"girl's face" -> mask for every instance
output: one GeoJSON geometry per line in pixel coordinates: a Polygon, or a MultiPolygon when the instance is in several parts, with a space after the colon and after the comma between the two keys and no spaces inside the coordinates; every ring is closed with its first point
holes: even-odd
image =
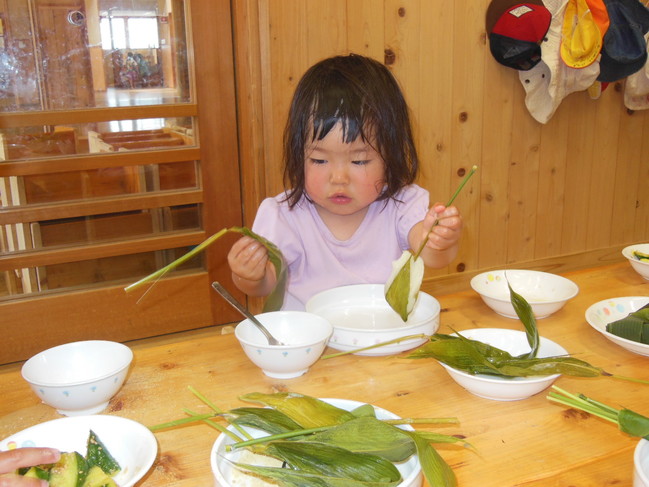
{"type": "Polygon", "coordinates": [[[369,205],[377,199],[381,193],[385,182],[384,161],[377,151],[367,142],[360,137],[350,143],[344,143],[342,127],[339,122],[322,140],[315,140],[307,146],[304,164],[306,193],[314,203],[322,217],[364,216],[369,205]]]}

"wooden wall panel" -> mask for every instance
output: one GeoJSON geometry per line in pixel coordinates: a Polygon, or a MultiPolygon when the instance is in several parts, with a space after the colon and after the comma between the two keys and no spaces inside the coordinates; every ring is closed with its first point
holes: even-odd
{"type": "Polygon", "coordinates": [[[259,200],[282,191],[281,138],[289,102],[298,79],[310,65],[326,56],[356,52],[384,61],[386,52],[395,54],[388,64],[402,86],[411,109],[422,165],[419,182],[431,192],[432,201],[446,201],[460,181],[463,173],[476,163],[480,169],[456,201],[463,212],[466,230],[458,259],[449,268],[427,273],[427,282],[461,282],[481,270],[505,266],[563,270],[623,259],[618,251],[625,245],[649,239],[649,111],[628,112],[623,104],[623,83],[611,84],[596,101],[585,92],[574,93],[565,98],[548,124],[537,123],[525,108],[525,93],[516,71],[498,64],[490,54],[483,19],[490,0],[457,0],[453,2],[431,2],[424,0],[338,0],[316,4],[305,0],[251,0],[234,2],[237,66],[245,66],[244,52],[259,51],[258,75],[248,66],[252,83],[238,83],[239,108],[248,110],[240,119],[241,145],[252,144],[264,155],[260,160],[247,161],[242,150],[242,166],[264,174],[265,184],[245,187],[249,173],[243,174],[246,223],[251,224],[259,200]],[[248,140],[250,113],[262,113],[263,133],[248,140]],[[257,83],[262,87],[257,103],[249,103],[257,83]],[[259,12],[254,16],[239,15],[242,10],[259,12]]]}

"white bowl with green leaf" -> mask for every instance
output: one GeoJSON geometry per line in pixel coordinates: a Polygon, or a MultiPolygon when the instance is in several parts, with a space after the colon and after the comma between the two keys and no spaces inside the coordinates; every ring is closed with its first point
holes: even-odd
{"type": "Polygon", "coordinates": [[[498,314],[510,318],[518,318],[511,303],[508,282],[514,291],[526,299],[537,319],[545,318],[558,311],[571,299],[578,294],[579,288],[574,282],[566,278],[555,274],[532,270],[509,269],[511,270],[496,270],[484,272],[473,277],[470,282],[472,289],[479,294],[483,301],[498,314]]]}
{"type": "Polygon", "coordinates": [[[625,247],[622,251],[623,256],[628,260],[632,268],[643,278],[649,280],[649,242],[644,244],[636,244],[625,247]]]}
{"type": "Polygon", "coordinates": [[[649,304],[649,296],[628,296],[624,297],[616,297],[603,300],[593,304],[586,310],[585,315],[586,320],[591,327],[600,333],[606,338],[617,345],[631,352],[641,355],[649,356],[649,345],[611,332],[607,328],[610,324],[626,318],[632,313],[636,312],[648,304],[649,304]]]}
{"type": "MultiPolygon", "coordinates": [[[[502,401],[512,401],[525,399],[537,394],[550,386],[561,375],[557,373],[546,375],[513,376],[507,377],[482,373],[470,373],[440,361],[453,380],[469,392],[475,395],[486,399],[502,401]]],[[[462,337],[489,345],[504,351],[516,357],[530,352],[531,348],[528,342],[526,332],[522,331],[496,328],[481,328],[477,329],[464,330],[459,333],[462,337]]],[[[540,337],[537,358],[556,357],[567,358],[568,352],[558,344],[544,337],[540,337]]],[[[517,373],[525,372],[525,367],[513,364],[517,373]]]]}
{"type": "Polygon", "coordinates": [[[344,352],[354,351],[358,355],[371,355],[378,356],[396,354],[416,347],[426,342],[427,337],[436,332],[439,327],[440,304],[434,297],[420,291],[413,309],[405,322],[390,306],[385,297],[384,286],[380,284],[358,284],[338,287],[314,295],[306,304],[306,310],[327,319],[333,326],[333,332],[328,344],[331,348],[344,352]],[[374,348],[368,348],[387,342],[391,343],[374,348]],[[398,342],[403,337],[410,337],[398,342]]]}

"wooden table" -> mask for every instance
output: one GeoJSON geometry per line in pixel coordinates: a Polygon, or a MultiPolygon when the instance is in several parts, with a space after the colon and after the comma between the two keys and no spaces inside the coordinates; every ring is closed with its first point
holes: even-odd
{"type": "MultiPolygon", "coordinates": [[[[246,359],[234,336],[216,329],[131,343],[135,359],[126,383],[105,412],[152,425],[183,417],[183,407],[204,413],[208,409],[186,389],[193,386],[224,409],[241,406],[238,395],[249,392],[295,391],[318,397],[343,398],[372,403],[404,417],[457,417],[461,424],[431,429],[445,433],[465,435],[476,451],[456,446],[438,446],[438,451],[453,468],[461,486],[474,487],[631,486],[634,448],[638,440],[619,432],[614,425],[547,401],[546,391],[524,401],[500,402],[474,397],[452,381],[442,367],[433,359],[409,360],[402,357],[362,357],[350,355],[317,362],[305,376],[287,381],[268,378],[246,359]]],[[[619,375],[649,379],[649,358],[631,353],[608,341],[585,322],[584,313],[589,305],[609,297],[649,295],[649,284],[624,263],[564,274],[579,285],[581,293],[556,314],[538,322],[541,335],[558,342],[575,356],[619,375]]],[[[209,453],[218,433],[207,425],[198,424],[155,433],[159,444],[159,458],[139,486],[212,486],[209,453]]],[[[0,367],[0,437],[5,437],[37,423],[60,417],[53,409],[40,403],[20,376],[20,363],[0,367]]],[[[436,296],[442,307],[440,333],[479,327],[523,328],[520,321],[504,318],[491,311],[471,289],[452,295],[436,296]]],[[[570,392],[580,392],[616,407],[621,406],[649,415],[649,386],[607,378],[592,379],[561,377],[556,384],[570,392]]]]}

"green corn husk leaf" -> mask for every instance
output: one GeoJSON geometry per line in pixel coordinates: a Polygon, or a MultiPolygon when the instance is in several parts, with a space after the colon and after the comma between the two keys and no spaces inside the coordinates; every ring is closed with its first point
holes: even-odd
{"type": "Polygon", "coordinates": [[[412,439],[399,428],[372,417],[361,417],[315,434],[309,437],[309,441],[318,442],[336,446],[357,453],[364,453],[376,455],[392,462],[399,462],[405,460],[415,453],[416,448],[412,439]]]}
{"type": "Polygon", "coordinates": [[[249,408],[243,407],[230,410],[229,413],[237,416],[229,421],[234,424],[251,427],[265,431],[271,434],[278,434],[301,429],[301,426],[280,411],[270,408],[249,408]]]}
{"type": "Polygon", "coordinates": [[[389,461],[375,455],[354,452],[332,445],[308,441],[295,442],[291,441],[274,441],[266,446],[264,453],[287,462],[292,468],[309,473],[333,477],[369,482],[397,482],[401,480],[401,475],[397,468],[389,461]]]}
{"type": "Polygon", "coordinates": [[[233,227],[231,231],[237,231],[258,241],[265,246],[269,254],[269,258],[275,269],[277,282],[275,287],[269,296],[265,299],[263,310],[265,312],[280,310],[283,304],[287,286],[288,273],[283,256],[278,247],[268,240],[245,227],[233,227]]]}
{"type": "Polygon", "coordinates": [[[347,478],[340,478],[313,474],[289,469],[273,467],[264,467],[238,463],[233,464],[243,472],[249,473],[268,481],[273,482],[282,487],[395,487],[401,480],[393,482],[379,482],[359,481],[347,478]]]}
{"type": "Polygon", "coordinates": [[[607,324],[606,331],[622,338],[645,344],[649,344],[649,304],[648,304],[623,318],[607,324]]]}
{"type": "Polygon", "coordinates": [[[572,357],[550,357],[529,359],[522,357],[516,357],[501,349],[475,340],[471,340],[461,336],[435,334],[431,337],[430,341],[410,353],[406,358],[433,358],[449,366],[466,372],[475,375],[479,374],[506,377],[522,377],[561,374],[582,377],[594,377],[603,375],[602,369],[593,366],[588,363],[572,357]]]}
{"type": "Polygon", "coordinates": [[[417,435],[428,442],[432,444],[448,444],[461,443],[465,446],[472,447],[466,440],[465,438],[456,436],[427,431],[417,431],[417,435]]]}
{"type": "Polygon", "coordinates": [[[628,409],[621,409],[618,413],[618,422],[620,430],[632,436],[649,439],[649,418],[628,409]]]}
{"type": "Polygon", "coordinates": [[[276,409],[284,414],[300,425],[303,428],[312,428],[340,424],[355,418],[354,414],[313,397],[291,392],[286,392],[271,394],[265,394],[256,392],[240,396],[240,400],[261,404],[276,409]]]}
{"type": "Polygon", "coordinates": [[[457,480],[453,471],[434,448],[430,444],[426,439],[420,436],[419,432],[410,431],[406,432],[411,436],[415,443],[419,460],[425,477],[430,486],[439,487],[455,487],[457,484],[457,480]]]}
{"type": "MultiPolygon", "coordinates": [[[[392,273],[385,285],[385,294],[386,300],[395,312],[397,312],[404,322],[407,321],[408,317],[414,307],[423,280],[425,267],[422,259],[419,257],[425,246],[432,229],[440,223],[436,219],[427,235],[415,253],[408,251],[404,251],[400,258],[392,263],[393,269],[392,273]]],[[[451,205],[463,187],[478,168],[474,165],[464,178],[446,205],[447,207],[451,205]]]]}
{"type": "Polygon", "coordinates": [[[603,375],[603,370],[584,361],[571,357],[546,357],[542,358],[525,359],[523,358],[514,358],[511,362],[507,361],[498,362],[496,365],[502,375],[512,377],[518,377],[541,376],[559,374],[578,377],[597,377],[603,375]]]}
{"type": "Polygon", "coordinates": [[[414,308],[423,279],[425,268],[422,258],[415,258],[409,250],[405,250],[400,258],[392,263],[393,269],[392,274],[386,283],[385,290],[385,296],[387,301],[395,312],[397,312],[403,321],[407,321],[409,314],[414,308]]]}
{"type": "Polygon", "coordinates": [[[188,252],[164,267],[148,275],[136,282],[124,288],[125,292],[130,292],[144,285],[150,283],[150,288],[160,279],[169,272],[178,267],[204,250],[228,232],[240,233],[253,238],[265,246],[269,254],[269,258],[275,269],[277,278],[277,282],[275,287],[264,303],[263,312],[280,310],[283,304],[287,285],[287,271],[284,259],[282,253],[272,242],[244,227],[231,227],[222,229],[205,240],[188,252]]]}
{"type": "Polygon", "coordinates": [[[364,404],[350,411],[355,417],[376,417],[376,412],[374,408],[371,404],[364,404]]]}
{"type": "Polygon", "coordinates": [[[481,342],[468,339],[460,335],[456,336],[440,334],[433,334],[428,342],[408,354],[406,358],[416,359],[425,358],[433,358],[452,367],[472,373],[498,373],[497,369],[490,360],[496,357],[502,357],[511,358],[512,356],[504,351],[481,342]]]}
{"type": "Polygon", "coordinates": [[[531,348],[530,352],[521,356],[525,358],[533,358],[537,356],[539,345],[539,336],[535,317],[531,307],[525,298],[514,291],[508,281],[507,283],[510,293],[510,300],[517,315],[525,328],[528,342],[531,348]]]}

